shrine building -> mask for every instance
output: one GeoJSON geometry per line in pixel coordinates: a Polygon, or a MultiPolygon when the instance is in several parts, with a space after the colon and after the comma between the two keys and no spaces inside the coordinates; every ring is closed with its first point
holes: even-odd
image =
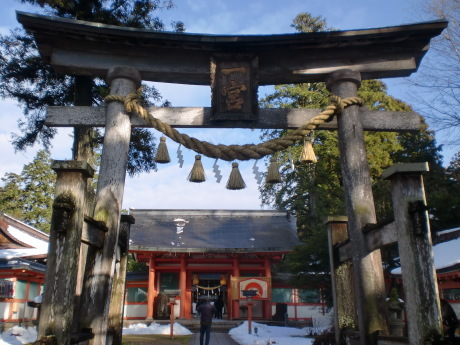
{"type": "Polygon", "coordinates": [[[224,299],[224,318],[231,319],[244,317],[246,298],[243,294],[243,290],[255,290],[253,313],[254,318],[271,319],[274,312],[272,300],[272,279],[271,265],[278,262],[298,244],[295,220],[287,212],[275,211],[223,210],[134,210],[135,223],[131,227],[129,249],[137,261],[147,263],[149,270],[147,279],[136,281],[128,277],[127,288],[128,293],[124,317],[130,319],[142,317],[158,318],[162,295],[176,298],[177,304],[175,308],[177,318],[191,319],[199,300],[208,297],[213,300],[224,299]],[[147,296],[142,303],[130,301],[143,294],[147,296]]]}

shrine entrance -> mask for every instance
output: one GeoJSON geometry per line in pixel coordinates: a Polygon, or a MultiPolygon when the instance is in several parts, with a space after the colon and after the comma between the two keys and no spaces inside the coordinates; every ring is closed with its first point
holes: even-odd
{"type": "Polygon", "coordinates": [[[211,302],[215,305],[217,300],[221,300],[224,306],[222,310],[222,314],[226,317],[228,308],[226,306],[226,302],[228,298],[227,289],[227,281],[229,281],[229,276],[225,273],[196,273],[196,272],[192,274],[193,278],[192,295],[192,312],[196,315],[196,310],[197,304],[207,299],[211,300],[211,302]]]}
{"type": "MultiPolygon", "coordinates": [[[[448,24],[443,20],[376,29],[262,36],[221,36],[156,32],[19,13],[18,20],[34,37],[43,61],[64,74],[105,78],[112,88],[106,105],[99,107],[77,107],[49,108],[46,122],[47,126],[106,127],[95,204],[90,206],[85,195],[93,173],[86,161],[55,162],[54,167],[58,174],[39,336],[40,340],[50,336],[62,345],[91,338],[90,344],[120,344],[122,304],[130,226],[134,221],[133,217],[121,217],[121,210],[131,128],[135,126],[153,127],[180,144],[206,157],[228,161],[258,159],[286,149],[316,128],[337,130],[348,221],[348,235],[354,292],[357,338],[360,344],[372,344],[389,331],[386,309],[382,264],[379,246],[369,245],[368,228],[377,226],[363,131],[418,131],[421,127],[420,115],[413,113],[368,111],[356,95],[362,79],[408,76],[416,71],[432,37],[439,35],[448,24]],[[290,109],[258,109],[257,86],[324,81],[333,95],[330,105],[324,110],[290,109]],[[142,108],[135,92],[142,80],[212,86],[212,108],[142,108]],[[214,145],[181,134],[173,127],[248,128],[296,128],[285,137],[256,145],[214,145]]],[[[395,215],[398,237],[397,241],[412,249],[401,255],[402,272],[408,301],[409,343],[421,344],[441,334],[441,323],[437,287],[434,274],[428,218],[419,185],[404,190],[405,178],[421,168],[396,168],[386,174],[404,195],[394,194],[395,200],[406,200],[395,215]]],[[[238,163],[234,162],[228,189],[244,188],[238,178],[238,163]]],[[[379,231],[379,241],[385,232],[379,231]]]]}

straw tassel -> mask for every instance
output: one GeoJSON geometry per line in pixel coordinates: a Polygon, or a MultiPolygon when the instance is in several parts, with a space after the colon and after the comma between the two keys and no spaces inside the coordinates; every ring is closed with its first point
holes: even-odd
{"type": "Polygon", "coordinates": [[[163,135],[160,139],[160,143],[158,147],[156,155],[154,159],[155,162],[160,163],[168,163],[170,162],[170,158],[166,144],[166,139],[163,135]]]}
{"type": "Polygon", "coordinates": [[[271,157],[270,162],[269,168],[267,173],[266,182],[272,184],[281,182],[281,179],[279,171],[279,167],[276,157],[271,157]]]}
{"type": "Polygon", "coordinates": [[[187,179],[191,182],[200,183],[205,181],[206,179],[204,169],[201,160],[201,155],[196,155],[195,158],[195,162],[191,171],[187,179]]]}
{"type": "Polygon", "coordinates": [[[246,186],[245,182],[244,182],[240,172],[238,168],[238,163],[234,162],[233,164],[232,162],[232,170],[229,179],[227,183],[226,188],[230,190],[237,190],[244,189],[246,186]]]}
{"type": "Polygon", "coordinates": [[[302,152],[300,157],[300,161],[306,163],[316,163],[317,161],[316,156],[313,149],[311,137],[306,136],[304,140],[304,144],[302,152]]]}

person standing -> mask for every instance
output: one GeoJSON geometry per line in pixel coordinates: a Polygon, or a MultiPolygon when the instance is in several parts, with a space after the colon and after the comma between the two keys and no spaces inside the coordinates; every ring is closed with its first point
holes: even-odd
{"type": "Polygon", "coordinates": [[[213,316],[217,313],[215,306],[210,303],[210,298],[206,298],[204,303],[199,306],[197,310],[200,314],[200,345],[209,345],[210,339],[211,328],[213,316]],[[205,344],[203,344],[204,336],[206,333],[206,339],[205,344]]]}
{"type": "Polygon", "coordinates": [[[458,319],[455,312],[452,307],[445,299],[441,299],[441,305],[442,319],[443,325],[445,328],[446,336],[449,341],[453,343],[455,342],[455,331],[458,325],[458,319]]]}
{"type": "Polygon", "coordinates": [[[216,318],[218,319],[222,319],[223,313],[224,302],[222,297],[223,296],[219,295],[217,300],[215,301],[214,305],[217,311],[216,318]]]}

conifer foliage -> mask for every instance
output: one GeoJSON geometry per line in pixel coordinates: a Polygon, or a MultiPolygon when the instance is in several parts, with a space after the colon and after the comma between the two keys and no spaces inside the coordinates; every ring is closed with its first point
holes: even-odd
{"type": "Polygon", "coordinates": [[[51,168],[51,159],[48,151],[40,150],[36,155],[33,161],[25,165],[20,175],[12,173],[7,173],[1,179],[4,185],[0,189],[0,211],[6,213],[35,227],[45,232],[49,232],[49,226],[51,219],[54,196],[54,190],[56,178],[56,174],[51,168]]]}
{"type": "MultiPolygon", "coordinates": [[[[24,118],[18,121],[20,133],[15,135],[13,143],[17,150],[24,150],[39,142],[47,150],[57,130],[44,126],[45,106],[69,106],[82,101],[76,99],[75,90],[85,89],[86,97],[85,105],[98,105],[109,90],[103,80],[85,80],[81,77],[77,78],[56,73],[49,65],[43,63],[38,53],[33,37],[20,29],[15,29],[8,35],[0,36],[0,97],[15,99],[23,109],[24,118]]],[[[114,25],[165,31],[165,26],[156,14],[160,10],[173,8],[174,3],[170,0],[21,0],[21,2],[37,6],[39,13],[53,16],[97,22],[114,25]]],[[[144,171],[149,171],[156,168],[154,160],[155,142],[152,133],[145,129],[133,129],[128,166],[128,173],[132,175],[144,171]]],[[[84,140],[94,146],[100,141],[101,133],[90,131],[84,134],[90,137],[82,139],[83,132],[75,130],[74,158],[82,159],[77,150],[79,140],[84,140]]],[[[163,99],[154,87],[144,86],[144,98],[150,102],[168,105],[168,101],[161,103],[163,99]]],[[[185,29],[183,22],[172,22],[172,29],[182,33],[185,29]]],[[[91,156],[83,158],[91,161],[91,156]]]]}
{"type": "MultiPolygon", "coordinates": [[[[317,163],[303,163],[298,160],[302,150],[302,143],[278,154],[283,183],[277,184],[266,184],[260,188],[262,204],[277,209],[286,209],[297,217],[297,227],[300,240],[304,243],[287,256],[278,269],[293,273],[292,283],[300,287],[321,288],[324,300],[329,298],[329,258],[326,232],[324,222],[327,216],[338,216],[346,214],[339,155],[337,131],[316,130],[313,135],[314,150],[318,159],[317,163]]],[[[448,179],[445,170],[442,166],[441,147],[436,145],[433,133],[425,126],[421,132],[416,134],[380,132],[365,132],[365,140],[378,222],[383,221],[393,217],[392,205],[389,182],[381,179],[382,171],[396,163],[419,162],[429,162],[431,172],[426,177],[426,190],[433,230],[445,229],[445,225],[460,224],[459,212],[453,213],[460,205],[453,194],[447,199],[449,190],[447,186],[459,188],[458,179],[455,183],[455,172],[459,169],[453,165],[448,179]],[[446,213],[447,209],[441,206],[447,201],[450,205],[451,216],[447,222],[446,213]]],[[[329,92],[323,83],[302,83],[276,86],[274,92],[262,100],[262,107],[301,108],[324,108],[328,103],[329,92]]],[[[385,84],[379,80],[363,80],[357,95],[364,100],[366,107],[372,110],[403,111],[411,111],[411,107],[389,95],[385,84]]],[[[295,18],[293,27],[306,31],[322,30],[327,27],[325,20],[320,17],[313,17],[307,13],[302,13],[295,18]]],[[[398,265],[397,246],[383,251],[385,269],[390,269],[398,265]]],[[[261,135],[264,139],[282,137],[287,131],[267,130],[261,135]]]]}

